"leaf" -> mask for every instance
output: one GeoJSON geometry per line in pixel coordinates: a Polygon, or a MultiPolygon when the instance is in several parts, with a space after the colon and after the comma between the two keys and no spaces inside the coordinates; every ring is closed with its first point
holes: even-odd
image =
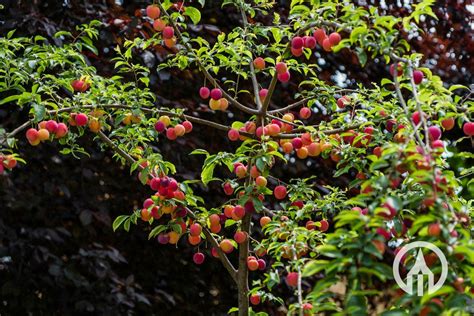
{"type": "Polygon", "coordinates": [[[185,15],[189,16],[192,21],[194,24],[198,24],[201,19],[201,14],[199,10],[193,7],[189,7],[191,6],[185,8],[184,16],[185,15]]]}
{"type": "Polygon", "coordinates": [[[1,100],[0,101],[0,105],[11,102],[17,100],[22,96],[20,95],[13,95],[8,97],[7,97],[1,100]]]}
{"type": "Polygon", "coordinates": [[[44,105],[35,103],[32,104],[35,116],[35,121],[38,121],[36,122],[43,120],[45,113],[45,109],[44,105]]]}
{"type": "Polygon", "coordinates": [[[128,217],[129,219],[129,215],[119,215],[114,221],[112,225],[113,231],[116,231],[122,224],[128,217]]]}
{"type": "Polygon", "coordinates": [[[319,272],[325,268],[328,265],[329,261],[327,260],[316,260],[309,262],[304,268],[302,274],[303,277],[306,277],[314,275],[314,274],[319,272]]]}
{"type": "Polygon", "coordinates": [[[213,174],[216,164],[213,163],[208,165],[202,170],[201,177],[201,179],[203,183],[203,184],[207,185],[213,178],[213,174]]]}
{"type": "Polygon", "coordinates": [[[209,154],[206,150],[202,149],[197,149],[193,150],[190,154],[192,155],[203,154],[207,156],[209,156],[209,154]]]}

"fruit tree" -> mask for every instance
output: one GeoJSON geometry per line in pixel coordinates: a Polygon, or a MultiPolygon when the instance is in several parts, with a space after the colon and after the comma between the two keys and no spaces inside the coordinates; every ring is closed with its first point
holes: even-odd
{"type": "MultiPolygon", "coordinates": [[[[281,305],[292,315],[344,313],[358,315],[382,313],[386,315],[464,313],[474,294],[474,247],[472,225],[472,199],[468,198],[474,167],[458,168],[454,161],[473,159],[474,105],[468,87],[458,85],[448,87],[421,62],[423,56],[413,50],[404,35],[420,33],[419,21],[433,14],[430,0],[419,1],[402,17],[381,14],[377,7],[336,1],[320,2],[292,1],[285,10],[276,11],[276,2],[227,0],[221,3],[241,15],[241,25],[210,39],[195,34],[205,0],[194,3],[155,1],[140,10],[140,26],[154,31],[151,37],[137,35],[115,48],[115,75],[102,77],[86,60],[84,53],[100,54],[94,46],[102,22],[94,21],[77,27],[77,32],[62,31],[54,35],[65,43],[55,46],[39,35],[33,38],[16,37],[13,30],[0,39],[1,104],[15,104],[29,112],[29,120],[12,130],[0,130],[0,173],[15,177],[14,169],[29,159],[21,156],[18,139],[24,136],[32,147],[47,142],[59,142],[63,153],[80,158],[88,154],[78,141],[86,132],[96,136],[98,144],[113,151],[118,163],[130,166],[130,173],[150,189],[141,207],[116,218],[112,228],[128,231],[138,223],[160,246],[193,247],[193,264],[222,264],[238,290],[236,304],[228,312],[240,315],[264,315],[263,304],[281,305]],[[392,275],[392,262],[402,247],[413,241],[429,241],[441,249],[449,263],[446,283],[438,291],[419,296],[401,291],[392,275]],[[369,85],[339,86],[319,77],[321,59],[344,50],[353,52],[362,67],[371,59],[384,60],[388,75],[369,85]],[[185,146],[179,149],[202,158],[202,166],[186,166],[200,170],[201,179],[187,179],[155,144],[187,138],[197,124],[213,129],[227,145],[215,151],[210,145],[192,149],[185,146]],[[187,92],[199,107],[162,99],[150,87],[150,72],[166,73],[186,72],[202,78],[202,86],[187,92]],[[136,62],[134,56],[158,47],[167,51],[166,59],[154,69],[136,62]],[[276,170],[286,168],[297,160],[305,161],[311,172],[292,178],[283,177],[276,170]],[[275,292],[276,287],[287,287],[294,291],[294,300],[284,301],[275,292]],[[220,196],[221,204],[210,203],[197,189],[220,196]],[[294,102],[282,105],[282,95],[290,95],[294,102]],[[311,167],[315,161],[324,162],[325,169],[311,167]]],[[[441,272],[441,261],[427,251],[423,258],[437,278],[441,272]]],[[[405,276],[417,258],[409,253],[402,260],[401,274],[405,276]]]]}

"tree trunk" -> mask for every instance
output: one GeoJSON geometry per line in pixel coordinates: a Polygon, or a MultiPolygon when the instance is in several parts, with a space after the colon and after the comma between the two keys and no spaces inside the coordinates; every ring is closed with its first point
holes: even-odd
{"type": "MultiPolygon", "coordinates": [[[[249,312],[249,299],[248,294],[249,290],[248,281],[248,272],[247,261],[249,249],[249,237],[246,241],[239,246],[239,259],[237,279],[238,295],[238,309],[239,307],[238,316],[248,316],[249,312]]],[[[241,230],[246,232],[250,237],[250,230],[251,214],[246,214],[242,220],[241,230]]]]}

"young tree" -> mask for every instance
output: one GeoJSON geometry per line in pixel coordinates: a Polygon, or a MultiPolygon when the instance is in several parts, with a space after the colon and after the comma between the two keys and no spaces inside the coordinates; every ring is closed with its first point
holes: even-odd
{"type": "MultiPolygon", "coordinates": [[[[24,132],[32,147],[47,141],[57,141],[64,146],[62,153],[80,157],[86,153],[76,140],[86,132],[95,133],[100,143],[112,149],[120,162],[129,166],[154,193],[144,200],[143,207],[115,220],[113,230],[123,227],[127,231],[140,220],[150,224],[149,238],[156,238],[160,244],[178,244],[182,238],[197,249],[193,259],[196,264],[204,264],[207,251],[223,264],[238,288],[238,306],[229,310],[241,315],[258,314],[248,305],[268,301],[286,305],[289,313],[302,315],[343,311],[353,314],[370,314],[381,307],[388,313],[438,313],[442,310],[460,312],[472,295],[472,265],[474,258],[471,218],[472,200],[467,201],[459,194],[463,189],[462,178],[472,175],[473,169],[451,170],[449,156],[473,158],[471,154],[455,150],[458,143],[472,141],[474,130],[471,95],[459,96],[453,92],[468,89],[462,86],[444,87],[442,81],[427,68],[420,67],[421,54],[411,52],[410,45],[400,36],[400,32],[417,32],[420,16],[432,15],[431,1],[420,2],[406,17],[381,16],[376,8],[329,2],[308,4],[301,1],[292,1],[286,18],[271,10],[275,4],[267,1],[224,1],[222,6],[233,6],[241,15],[241,26],[220,35],[212,43],[189,32],[189,23],[198,24],[201,16],[199,9],[184,4],[158,1],[144,8],[143,23],[153,26],[157,33],[150,39],[136,38],[117,48],[114,60],[117,75],[110,78],[99,76],[94,68],[87,65],[81,51],[88,50],[98,54],[93,45],[100,23],[96,21],[78,27],[77,33],[61,32],[55,35],[71,41],[60,47],[50,45],[44,38],[15,38],[12,32],[0,39],[3,103],[14,103],[30,111],[31,119],[12,131],[0,131],[2,150],[0,174],[24,161],[15,152],[17,136],[24,132]],[[200,70],[205,84],[194,92],[208,103],[210,111],[232,113],[224,123],[208,120],[182,109],[162,106],[148,86],[150,69],[132,62],[135,53],[162,45],[170,50],[169,58],[157,69],[200,70]],[[415,240],[432,242],[441,249],[450,262],[446,285],[436,292],[419,297],[397,291],[390,266],[401,246],[415,240]],[[178,181],[175,167],[153,144],[157,141],[173,141],[192,132],[193,124],[207,125],[237,144],[234,151],[209,152],[202,148],[190,153],[205,156],[200,181],[178,181]],[[318,66],[314,61],[313,51],[335,54],[342,49],[353,49],[363,67],[369,58],[383,58],[390,67],[390,76],[370,85],[351,89],[334,86],[318,78],[318,66]],[[295,158],[329,161],[335,178],[344,175],[354,179],[343,187],[321,186],[314,181],[320,172],[286,182],[273,176],[275,169],[295,158]],[[222,190],[228,198],[223,205],[212,207],[192,189],[214,181],[222,181],[222,190]],[[287,286],[295,290],[295,302],[285,302],[271,293],[275,286],[287,286]],[[279,107],[276,97],[282,88],[294,94],[294,103],[279,107]],[[466,135],[456,140],[444,136],[457,125],[466,135]],[[263,23],[273,13],[271,25],[263,23]],[[232,117],[245,117],[241,122],[232,117]]],[[[440,273],[440,262],[427,252],[425,259],[436,275],[440,273]]],[[[414,264],[415,256],[408,256],[401,261],[407,270],[414,264]]]]}

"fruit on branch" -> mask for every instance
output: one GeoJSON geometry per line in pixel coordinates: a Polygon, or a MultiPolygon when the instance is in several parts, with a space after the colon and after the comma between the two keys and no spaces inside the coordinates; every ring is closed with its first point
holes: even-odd
{"type": "Polygon", "coordinates": [[[331,45],[331,46],[335,46],[338,45],[341,40],[341,35],[339,34],[340,33],[334,32],[330,34],[328,38],[331,45]]]}
{"type": "Polygon", "coordinates": [[[239,140],[239,135],[240,137],[239,131],[234,128],[231,128],[227,133],[227,138],[228,136],[230,140],[234,142],[238,140],[239,140]]]}
{"type": "Polygon", "coordinates": [[[211,98],[209,101],[209,105],[210,109],[215,111],[220,110],[221,106],[220,103],[220,99],[218,99],[216,100],[211,98]]]}
{"type": "Polygon", "coordinates": [[[199,236],[193,236],[189,235],[188,238],[188,242],[192,245],[198,245],[201,241],[201,237],[199,236]]]}
{"type": "Polygon", "coordinates": [[[275,68],[275,69],[278,75],[279,74],[283,74],[287,72],[288,70],[286,63],[282,62],[277,62],[275,68]]]}
{"type": "Polygon", "coordinates": [[[5,168],[10,170],[16,167],[17,165],[17,161],[13,155],[9,155],[5,156],[2,154],[0,154],[0,174],[3,174],[5,168]]]}
{"type": "Polygon", "coordinates": [[[448,117],[450,118],[443,119],[441,122],[442,127],[446,130],[451,130],[453,127],[454,129],[455,121],[453,117],[448,117]]]}
{"type": "Polygon", "coordinates": [[[314,49],[316,46],[316,39],[312,36],[304,36],[303,38],[304,42],[304,46],[305,48],[314,49]]]}
{"type": "Polygon", "coordinates": [[[101,127],[101,125],[98,119],[96,118],[91,118],[91,120],[89,122],[89,127],[90,131],[94,133],[98,133],[100,131],[101,127]]]}
{"type": "Polygon", "coordinates": [[[27,140],[31,143],[36,143],[38,141],[39,144],[39,137],[37,129],[31,128],[27,130],[26,135],[27,140]]]}
{"type": "Polygon", "coordinates": [[[298,57],[302,56],[303,52],[303,48],[296,49],[296,48],[291,47],[291,49],[290,50],[293,56],[298,57]]]}
{"type": "Polygon", "coordinates": [[[303,145],[302,139],[298,137],[297,137],[293,139],[292,138],[291,143],[293,148],[296,149],[300,149],[303,145]]]}
{"type": "Polygon", "coordinates": [[[253,62],[255,69],[259,70],[263,70],[265,67],[265,61],[262,57],[258,57],[256,58],[255,58],[253,62]]]}
{"type": "Polygon", "coordinates": [[[202,226],[198,223],[194,223],[190,226],[189,233],[190,235],[195,237],[200,235],[202,231],[202,226]]]}
{"type": "Polygon", "coordinates": [[[158,242],[161,244],[168,244],[169,242],[169,237],[167,233],[160,233],[157,238],[158,242]]]}
{"type": "Polygon", "coordinates": [[[280,126],[277,124],[272,123],[267,126],[268,135],[271,136],[275,136],[279,134],[280,132],[280,126]]]}
{"type": "Polygon", "coordinates": [[[291,287],[296,287],[298,286],[298,282],[299,274],[298,272],[289,272],[286,277],[285,280],[287,285],[291,287]]]}
{"type": "Polygon", "coordinates": [[[297,149],[296,153],[298,158],[302,159],[306,159],[308,156],[308,149],[305,147],[300,147],[302,148],[297,149]]]}
{"type": "Polygon", "coordinates": [[[309,303],[304,303],[302,306],[304,316],[305,315],[312,315],[313,305],[309,303]]]}
{"type": "MultiPolygon", "coordinates": [[[[420,122],[421,121],[421,117],[420,112],[417,111],[412,114],[412,120],[415,125],[418,125],[420,122]]],[[[425,117],[425,114],[422,112],[423,117],[425,117]]]]}
{"type": "Polygon", "coordinates": [[[193,255],[193,262],[198,265],[201,265],[205,260],[205,255],[203,253],[199,252],[198,252],[193,255]]]}
{"type": "Polygon", "coordinates": [[[257,260],[258,264],[258,269],[261,270],[261,271],[266,269],[266,264],[265,260],[261,259],[259,259],[257,260]]]}
{"type": "Polygon", "coordinates": [[[181,124],[177,124],[174,128],[176,136],[179,137],[183,136],[186,132],[186,131],[185,127],[181,124]]]}
{"type": "Polygon", "coordinates": [[[267,179],[266,178],[262,176],[258,176],[256,179],[256,185],[260,187],[266,187],[267,183],[267,179]]]}
{"type": "Polygon", "coordinates": [[[267,224],[271,222],[271,218],[267,216],[262,216],[264,217],[261,217],[259,222],[260,222],[261,227],[263,227],[267,225],[267,224]]]}
{"type": "Polygon", "coordinates": [[[254,271],[258,270],[258,264],[257,260],[253,257],[253,259],[247,260],[247,266],[250,271],[254,271]]]}
{"type": "Polygon", "coordinates": [[[289,81],[291,76],[290,75],[289,71],[287,71],[283,73],[278,73],[277,76],[277,78],[280,82],[285,83],[289,81]]]}
{"type": "Polygon", "coordinates": [[[428,226],[428,235],[434,237],[436,237],[440,235],[441,231],[441,227],[439,223],[433,223],[428,226]]]}
{"type": "Polygon", "coordinates": [[[237,177],[241,179],[245,177],[247,174],[247,169],[244,165],[240,164],[235,169],[235,173],[237,177]]]}
{"type": "Polygon", "coordinates": [[[66,124],[62,123],[58,123],[57,128],[55,134],[56,138],[59,139],[65,136],[68,132],[68,128],[66,124]]]}
{"type": "Polygon", "coordinates": [[[275,187],[274,192],[274,196],[279,200],[281,200],[285,198],[287,194],[287,190],[285,186],[281,185],[279,185],[275,187]]]}
{"type": "Polygon", "coordinates": [[[423,81],[424,77],[424,75],[422,71],[418,70],[414,70],[413,73],[413,79],[415,84],[419,84],[423,81]]]}
{"type": "Polygon", "coordinates": [[[252,305],[256,305],[260,304],[261,299],[259,294],[252,294],[250,297],[250,302],[252,305]]]}
{"type": "Polygon", "coordinates": [[[397,77],[401,76],[403,73],[403,69],[401,64],[399,63],[395,64],[391,64],[390,67],[389,71],[391,76],[393,77],[395,74],[395,67],[398,67],[396,68],[397,72],[397,77]]]}
{"type": "Polygon", "coordinates": [[[229,196],[233,194],[234,190],[232,186],[229,182],[227,182],[223,184],[223,187],[225,194],[229,196]]]}
{"type": "Polygon", "coordinates": [[[166,39],[172,39],[174,36],[174,31],[173,27],[169,26],[167,26],[163,29],[162,34],[163,38],[166,39]]]}
{"type": "Polygon", "coordinates": [[[234,249],[234,247],[231,241],[227,239],[223,239],[220,243],[219,245],[222,251],[227,254],[231,253],[234,249]]]}
{"type": "Polygon", "coordinates": [[[209,221],[211,225],[215,225],[220,224],[220,216],[217,214],[211,214],[209,217],[209,221]]]}
{"type": "Polygon", "coordinates": [[[90,84],[85,81],[85,80],[81,78],[81,79],[72,81],[71,84],[72,87],[75,92],[85,92],[90,86],[90,84]]]}
{"type": "Polygon", "coordinates": [[[319,222],[320,223],[319,230],[323,232],[327,231],[329,227],[329,224],[327,220],[324,219],[319,222]]]}
{"type": "Polygon", "coordinates": [[[311,113],[312,113],[310,108],[306,107],[302,107],[299,112],[299,115],[301,119],[309,119],[311,115],[311,113]]]}
{"type": "Polygon", "coordinates": [[[210,91],[210,97],[214,100],[218,100],[222,98],[222,92],[219,88],[215,88],[210,91]]]}
{"type": "Polygon", "coordinates": [[[298,36],[297,36],[293,38],[291,42],[291,48],[299,50],[299,49],[303,48],[304,44],[304,41],[302,37],[298,36]]]}
{"type": "MultiPolygon", "coordinates": [[[[142,220],[146,222],[150,221],[150,220],[152,216],[151,212],[147,209],[145,208],[143,208],[140,213],[140,216],[142,220]]],[[[159,238],[158,241],[160,241],[159,238]]]]}
{"type": "Polygon", "coordinates": [[[185,129],[185,133],[189,133],[193,130],[193,126],[191,122],[189,121],[186,121],[182,122],[182,124],[185,129]]]}
{"type": "Polygon", "coordinates": [[[474,122],[465,122],[463,126],[463,132],[468,136],[474,136],[474,122]]]}
{"type": "Polygon", "coordinates": [[[236,220],[236,221],[240,220],[244,217],[246,212],[244,207],[240,205],[236,205],[232,210],[232,214],[231,215],[232,219],[236,220]]]}
{"type": "Polygon", "coordinates": [[[218,224],[216,224],[210,225],[210,228],[211,232],[216,234],[220,232],[222,227],[221,226],[219,222],[218,224]]]}
{"type": "Polygon", "coordinates": [[[164,20],[160,19],[156,19],[153,23],[153,26],[154,30],[159,31],[157,32],[162,32],[166,26],[166,22],[164,20]]]}
{"type": "Polygon", "coordinates": [[[88,118],[86,114],[82,113],[79,113],[75,115],[75,122],[77,126],[83,126],[87,125],[88,121],[88,118]]]}
{"type": "Polygon", "coordinates": [[[337,99],[337,106],[342,109],[349,105],[351,101],[350,97],[346,96],[343,96],[337,99]]]}
{"type": "Polygon", "coordinates": [[[177,41],[176,37],[172,36],[174,37],[164,39],[164,43],[167,48],[172,48],[176,45],[177,41]]]}
{"type": "Polygon", "coordinates": [[[324,50],[328,52],[332,51],[332,45],[329,39],[330,38],[325,38],[323,41],[322,46],[324,50]]]}
{"type": "Polygon", "coordinates": [[[438,149],[436,150],[443,151],[440,149],[444,149],[444,144],[442,140],[436,140],[432,142],[431,145],[433,149],[438,149]]]}
{"type": "Polygon", "coordinates": [[[176,133],[174,128],[171,127],[166,129],[166,137],[170,140],[175,140],[177,137],[176,133]]]}
{"type": "Polygon", "coordinates": [[[257,167],[255,166],[257,165],[253,165],[250,170],[250,176],[255,179],[260,176],[260,173],[257,167]]]}
{"type": "Polygon", "coordinates": [[[205,87],[201,87],[199,91],[199,94],[202,99],[208,99],[210,95],[210,91],[209,88],[205,87]]]}
{"type": "Polygon", "coordinates": [[[440,139],[442,134],[441,129],[437,126],[431,126],[428,128],[428,132],[430,139],[432,141],[440,139]]]}
{"type": "Polygon", "coordinates": [[[219,110],[224,111],[226,111],[228,107],[229,103],[227,99],[226,98],[222,98],[220,99],[219,100],[219,110]]]}
{"type": "Polygon", "coordinates": [[[166,128],[165,124],[161,121],[157,121],[154,126],[155,130],[160,133],[162,133],[166,128]]]}
{"type": "Polygon", "coordinates": [[[237,231],[234,235],[234,240],[239,244],[244,243],[247,239],[247,233],[242,231],[237,231]]]}
{"type": "Polygon", "coordinates": [[[40,141],[44,141],[49,139],[50,138],[50,134],[47,129],[43,128],[41,128],[38,132],[38,138],[40,141]]]}
{"type": "Polygon", "coordinates": [[[292,153],[293,149],[294,149],[292,143],[288,141],[286,142],[281,145],[282,147],[283,152],[287,154],[288,154],[292,153]]]}
{"type": "Polygon", "coordinates": [[[156,5],[150,5],[146,7],[146,14],[149,18],[154,19],[156,19],[160,17],[161,11],[160,13],[160,8],[156,5]]]}
{"type": "Polygon", "coordinates": [[[327,37],[325,30],[321,28],[314,29],[313,36],[316,40],[322,47],[323,43],[323,42],[327,37]]]}
{"type": "Polygon", "coordinates": [[[169,239],[169,243],[172,244],[177,244],[177,243],[179,240],[180,236],[177,232],[173,231],[170,231],[168,234],[169,239]]]}
{"type": "Polygon", "coordinates": [[[58,126],[57,122],[53,120],[50,120],[46,122],[45,127],[50,133],[55,133],[58,127],[58,126]]]}

